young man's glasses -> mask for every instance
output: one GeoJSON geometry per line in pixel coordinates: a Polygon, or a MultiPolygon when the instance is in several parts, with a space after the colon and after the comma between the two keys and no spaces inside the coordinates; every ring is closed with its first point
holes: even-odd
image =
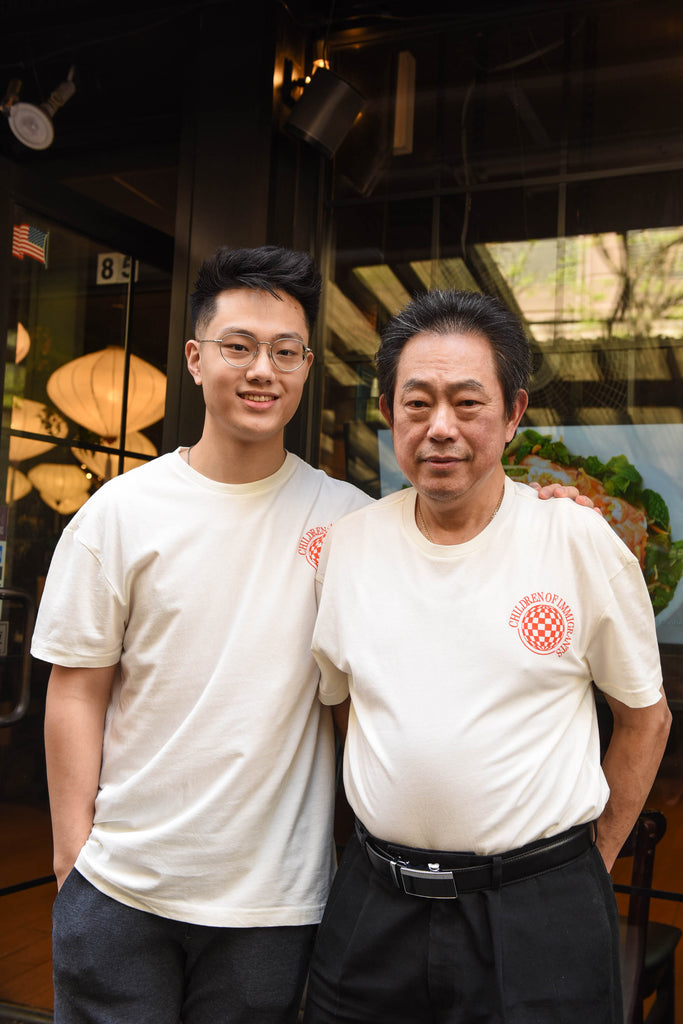
{"type": "Polygon", "coordinates": [[[196,339],[201,343],[214,343],[219,345],[220,353],[225,362],[234,367],[246,367],[256,359],[260,345],[266,345],[269,350],[269,355],[275,367],[282,372],[293,372],[302,366],[310,349],[306,347],[301,340],[289,338],[282,338],[272,342],[260,342],[249,334],[231,333],[226,335],[219,339],[196,339]]]}

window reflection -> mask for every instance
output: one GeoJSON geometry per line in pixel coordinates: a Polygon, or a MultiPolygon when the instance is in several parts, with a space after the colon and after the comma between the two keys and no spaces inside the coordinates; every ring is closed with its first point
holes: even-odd
{"type": "Polygon", "coordinates": [[[154,457],[160,448],[166,384],[165,369],[170,284],[168,274],[133,260],[26,209],[14,207],[15,225],[28,225],[28,238],[41,238],[40,253],[15,246],[11,266],[10,311],[4,393],[5,425],[0,446],[0,472],[4,481],[7,514],[6,552],[0,584],[15,586],[37,598],[56,541],[67,520],[104,481],[154,457]]]}

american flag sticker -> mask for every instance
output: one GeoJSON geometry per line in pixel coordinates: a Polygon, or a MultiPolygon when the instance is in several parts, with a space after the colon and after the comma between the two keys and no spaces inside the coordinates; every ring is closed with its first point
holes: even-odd
{"type": "Polygon", "coordinates": [[[47,267],[47,254],[49,234],[31,225],[26,223],[13,226],[12,255],[23,260],[25,255],[41,263],[47,267]]]}

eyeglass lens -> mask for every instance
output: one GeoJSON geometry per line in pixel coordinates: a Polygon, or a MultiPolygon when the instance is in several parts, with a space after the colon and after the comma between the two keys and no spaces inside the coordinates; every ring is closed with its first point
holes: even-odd
{"type": "MultiPolygon", "coordinates": [[[[229,334],[220,339],[220,348],[223,358],[233,366],[244,366],[249,364],[256,356],[260,344],[249,335],[229,334]]],[[[269,345],[271,357],[276,367],[286,372],[297,369],[304,361],[306,349],[303,343],[297,339],[283,338],[271,343],[264,343],[269,345]]]]}

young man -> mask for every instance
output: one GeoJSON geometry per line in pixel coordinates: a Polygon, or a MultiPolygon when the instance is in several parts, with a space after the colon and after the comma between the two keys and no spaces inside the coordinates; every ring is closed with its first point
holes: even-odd
{"type": "Polygon", "coordinates": [[[203,392],[206,408],[202,439],[108,483],[74,516],[57,548],[42,598],[32,654],[53,663],[46,708],[46,748],[59,894],[54,909],[55,1024],[114,1021],[119,1024],[277,1023],[296,1020],[315,925],[321,917],[332,872],[333,744],[330,717],[315,697],[319,673],[309,650],[316,612],[314,574],[323,537],[332,521],[370,501],[364,494],[306,465],[283,449],[284,427],[297,408],[313,357],[308,344],[318,308],[320,280],[309,256],[273,247],[251,250],[220,250],[201,267],[191,305],[196,337],[185,346],[189,371],[203,392]]]}
{"type": "Polygon", "coordinates": [[[666,741],[671,717],[664,699],[652,608],[638,562],[604,520],[568,502],[537,502],[527,488],[506,479],[500,459],[528,404],[529,345],[516,318],[488,295],[439,292],[417,298],[386,326],[377,360],[382,412],[391,427],[398,464],[413,486],[337,522],[323,549],[318,576],[323,589],[312,647],[321,668],[321,700],[342,709],[351,697],[344,771],[346,793],[359,821],[335,880],[314,952],[307,999],[307,1024],[425,1024],[621,1024],[617,915],[608,872],[651,787],[666,741]],[[613,735],[601,769],[592,680],[603,691],[615,717],[613,735]]]}
{"type": "Polygon", "coordinates": [[[320,279],[308,255],[270,247],[257,250],[220,250],[202,266],[191,303],[196,337],[186,344],[187,365],[206,402],[202,439],[112,481],[95,494],[69,524],[56,551],[42,599],[32,654],[53,663],[46,708],[46,749],[59,894],[54,909],[55,1021],[182,1024],[278,1024],[296,1019],[314,931],[322,913],[334,864],[331,831],[333,764],[331,726],[316,697],[317,670],[309,650],[315,614],[314,570],[321,540],[331,522],[370,499],[283,450],[284,427],[296,411],[313,357],[307,343],[318,311],[320,279]]]}

